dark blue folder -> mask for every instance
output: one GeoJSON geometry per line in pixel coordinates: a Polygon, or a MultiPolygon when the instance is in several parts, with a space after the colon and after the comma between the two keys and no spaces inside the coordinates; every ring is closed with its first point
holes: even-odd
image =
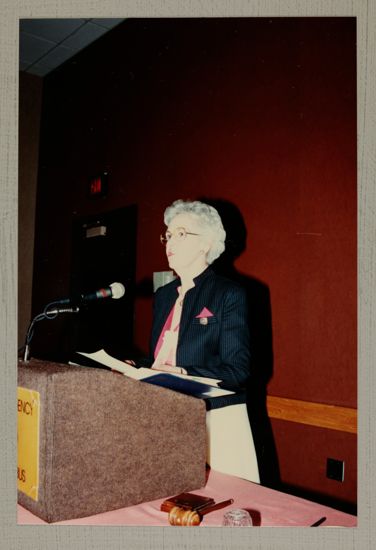
{"type": "Polygon", "coordinates": [[[216,387],[200,382],[181,378],[168,373],[159,373],[144,379],[140,381],[174,390],[184,394],[193,396],[199,398],[204,398],[209,397],[208,393],[216,387]]]}

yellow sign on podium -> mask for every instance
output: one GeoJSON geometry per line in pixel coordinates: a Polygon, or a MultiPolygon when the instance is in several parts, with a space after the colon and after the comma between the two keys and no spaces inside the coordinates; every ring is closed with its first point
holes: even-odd
{"type": "Polygon", "coordinates": [[[17,401],[18,421],[18,431],[17,435],[18,457],[17,469],[18,489],[37,502],[38,499],[39,473],[39,432],[40,410],[40,396],[39,392],[25,388],[18,387],[17,401]]]}

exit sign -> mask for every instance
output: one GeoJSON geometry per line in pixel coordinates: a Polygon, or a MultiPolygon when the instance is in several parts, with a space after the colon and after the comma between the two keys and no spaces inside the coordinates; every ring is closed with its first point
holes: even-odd
{"type": "Polygon", "coordinates": [[[89,186],[89,197],[103,197],[107,196],[108,190],[108,172],[104,172],[99,175],[95,176],[90,179],[89,186]]]}

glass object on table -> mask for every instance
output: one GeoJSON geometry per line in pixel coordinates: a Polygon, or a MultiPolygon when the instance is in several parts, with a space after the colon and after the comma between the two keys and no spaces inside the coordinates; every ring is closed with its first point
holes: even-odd
{"type": "Polygon", "coordinates": [[[243,509],[231,509],[224,514],[222,526],[237,527],[252,526],[253,524],[252,519],[248,511],[243,509]]]}

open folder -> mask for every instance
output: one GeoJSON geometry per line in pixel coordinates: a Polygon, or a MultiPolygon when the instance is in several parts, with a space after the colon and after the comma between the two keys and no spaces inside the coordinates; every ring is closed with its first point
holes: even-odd
{"type": "Polygon", "coordinates": [[[121,373],[128,377],[170,389],[189,395],[200,398],[216,397],[233,394],[234,392],[230,390],[218,387],[218,384],[221,380],[202,377],[164,372],[160,372],[146,368],[136,368],[109,355],[105,350],[102,349],[94,353],[76,352],[75,362],[69,363],[84,366],[103,366],[121,373]]]}

